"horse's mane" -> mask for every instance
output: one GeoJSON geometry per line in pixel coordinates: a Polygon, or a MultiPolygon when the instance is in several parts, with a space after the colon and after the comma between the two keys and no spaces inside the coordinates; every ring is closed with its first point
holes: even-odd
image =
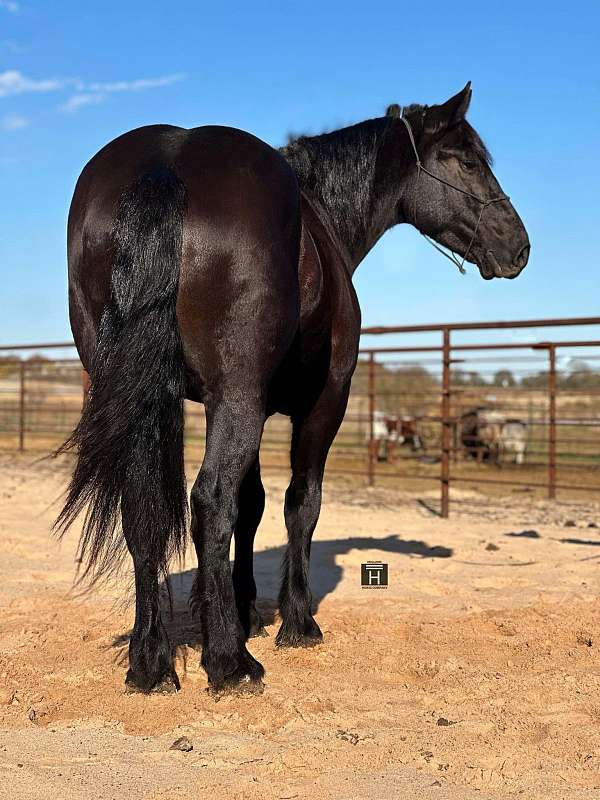
{"type": "Polygon", "coordinates": [[[315,136],[299,136],[280,149],[296,173],[301,188],[326,208],[335,227],[346,242],[352,242],[366,235],[369,222],[378,151],[392,122],[388,116],[364,121],[354,125],[315,136]],[[352,197],[352,211],[350,216],[348,199],[352,197]]]}

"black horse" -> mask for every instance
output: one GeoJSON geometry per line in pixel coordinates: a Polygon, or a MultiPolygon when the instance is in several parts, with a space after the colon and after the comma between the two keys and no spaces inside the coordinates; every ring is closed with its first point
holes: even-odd
{"type": "Polygon", "coordinates": [[[126,683],[134,691],[163,691],[179,687],[160,611],[158,581],[172,556],[186,547],[187,509],[183,456],[183,398],[204,403],[207,422],[206,456],[191,492],[191,531],[200,564],[191,599],[200,616],[203,640],[202,661],[212,690],[262,688],[263,669],[246,648],[247,637],[262,632],[252,568],[253,540],[265,505],[259,465],[259,448],[265,419],[276,411],[290,416],[293,424],[291,455],[292,478],[284,500],[288,539],[279,602],[282,621],[276,641],[279,646],[311,645],[323,639],[312,613],[308,581],[311,538],[319,516],[323,473],[328,451],[344,415],[359,343],[360,311],[350,276],[387,228],[406,221],[437,242],[476,263],[483,277],[516,277],[528,261],[529,243],[525,228],[492,174],[489,153],[465,117],[471,94],[470,86],[438,106],[389,107],[388,115],[320,136],[300,138],[278,151],[246,132],[212,125],[188,130],[160,124],[128,132],[103,148],[86,166],[78,181],[70,211],[68,233],[70,319],[79,354],[91,378],[91,393],[78,427],[63,448],[77,447],[78,459],[58,528],[63,531],[87,504],[88,508],[79,548],[87,574],[98,579],[124,555],[124,541],[134,561],[136,610],[126,683]],[[236,535],[233,575],[228,561],[231,536],[236,535]]]}

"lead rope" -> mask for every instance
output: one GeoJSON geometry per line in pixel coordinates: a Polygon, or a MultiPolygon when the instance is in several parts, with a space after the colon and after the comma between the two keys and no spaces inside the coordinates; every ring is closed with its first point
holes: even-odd
{"type": "Polygon", "coordinates": [[[407,130],[410,142],[415,155],[417,170],[418,170],[417,179],[418,181],[422,172],[441,183],[475,200],[481,204],[481,209],[478,217],[477,222],[465,253],[461,262],[453,251],[446,251],[427,235],[422,233],[423,237],[439,252],[451,261],[457,267],[461,274],[467,274],[464,265],[476,237],[485,209],[490,205],[497,202],[506,201],[510,199],[508,196],[504,195],[485,200],[467,190],[453,184],[441,177],[431,172],[423,166],[419,156],[411,126],[404,114],[403,109],[399,118],[404,124],[407,130]]]}

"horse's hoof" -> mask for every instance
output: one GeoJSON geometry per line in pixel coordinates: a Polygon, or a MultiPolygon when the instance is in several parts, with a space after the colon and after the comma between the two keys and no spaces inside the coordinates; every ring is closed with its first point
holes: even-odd
{"type": "Polygon", "coordinates": [[[261,620],[258,624],[252,624],[248,634],[248,638],[255,638],[266,637],[270,636],[261,620]]]}
{"type": "Polygon", "coordinates": [[[167,676],[161,681],[153,686],[150,693],[153,694],[162,694],[164,695],[177,693],[180,689],[180,683],[175,673],[172,676],[167,676]]]}
{"type": "Polygon", "coordinates": [[[243,647],[238,654],[236,659],[237,665],[226,674],[218,662],[213,662],[210,658],[204,659],[205,654],[203,651],[203,664],[208,676],[208,690],[210,694],[217,696],[228,694],[239,694],[243,695],[254,694],[261,694],[265,688],[262,679],[265,673],[263,666],[243,647]]]}
{"type": "Polygon", "coordinates": [[[164,676],[164,677],[148,688],[137,683],[129,674],[125,682],[125,693],[128,694],[140,693],[145,694],[160,694],[165,695],[177,693],[180,689],[180,683],[176,672],[164,676]]]}
{"type": "Polygon", "coordinates": [[[264,691],[265,685],[262,679],[253,677],[249,674],[245,674],[238,679],[228,679],[220,684],[216,685],[210,684],[206,691],[214,698],[219,700],[222,696],[231,695],[240,696],[261,695],[264,691]]]}
{"type": "Polygon", "coordinates": [[[248,615],[248,621],[246,629],[247,634],[247,638],[265,637],[269,635],[264,626],[264,623],[261,615],[259,614],[254,605],[251,604],[248,615]]]}
{"type": "Polygon", "coordinates": [[[276,644],[278,648],[291,647],[301,647],[308,648],[320,645],[323,641],[323,634],[313,618],[305,623],[303,629],[294,629],[282,624],[276,638],[276,644]]]}
{"type": "Polygon", "coordinates": [[[295,634],[291,636],[286,635],[278,636],[276,639],[276,644],[277,648],[286,648],[290,647],[295,648],[312,648],[320,645],[323,641],[323,637],[317,637],[302,635],[297,635],[295,634]]]}

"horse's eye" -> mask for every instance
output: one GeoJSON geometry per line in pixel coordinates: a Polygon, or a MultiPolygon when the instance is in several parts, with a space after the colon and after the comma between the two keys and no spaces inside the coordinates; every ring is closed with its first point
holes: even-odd
{"type": "Polygon", "coordinates": [[[477,162],[472,160],[464,160],[461,162],[463,167],[468,171],[474,170],[477,166],[477,162]]]}

